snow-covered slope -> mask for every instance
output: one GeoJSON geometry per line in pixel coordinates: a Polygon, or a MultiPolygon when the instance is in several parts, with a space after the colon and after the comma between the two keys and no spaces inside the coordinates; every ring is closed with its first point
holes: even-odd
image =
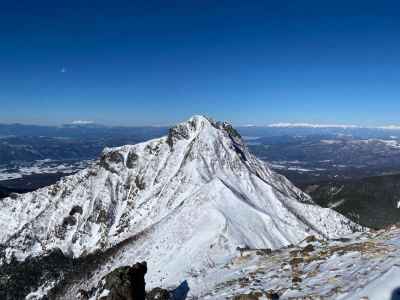
{"type": "Polygon", "coordinates": [[[78,257],[100,250],[104,251],[134,236],[135,244],[126,243],[124,250],[113,258],[112,266],[130,263],[140,259],[149,261],[149,270],[162,268],[164,273],[148,274],[152,283],[167,278],[171,282],[193,268],[201,269],[227,259],[234,254],[238,245],[253,248],[277,248],[303,240],[306,236],[334,237],[351,232],[357,226],[332,210],[316,206],[309,197],[292,185],[288,180],[272,171],[262,162],[249,153],[237,132],[228,124],[214,122],[202,116],[195,116],[171,129],[168,136],[139,144],[104,150],[101,159],[91,167],[76,174],[65,178],[55,185],[27,194],[5,199],[0,203],[0,242],[5,262],[13,256],[20,260],[45,253],[49,250],[59,248],[67,255],[78,257]]]}
{"type": "Polygon", "coordinates": [[[325,300],[392,300],[399,299],[400,287],[398,277],[400,273],[400,229],[398,225],[378,231],[360,232],[335,240],[323,241],[310,237],[295,246],[282,248],[268,253],[261,251],[247,251],[242,256],[238,255],[225,265],[209,271],[195,274],[197,280],[207,283],[204,291],[199,294],[199,299],[215,300],[234,299],[240,295],[248,295],[246,299],[272,299],[267,295],[278,294],[280,300],[306,299],[325,300]]]}

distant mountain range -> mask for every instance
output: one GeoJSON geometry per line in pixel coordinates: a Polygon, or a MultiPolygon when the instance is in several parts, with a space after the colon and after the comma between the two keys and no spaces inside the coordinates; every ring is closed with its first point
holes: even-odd
{"type": "Polygon", "coordinates": [[[329,124],[297,123],[276,123],[272,124],[266,125],[266,127],[281,128],[329,128],[352,129],[366,129],[387,130],[400,130],[400,125],[396,125],[376,126],[369,126],[353,125],[333,124],[329,124]]]}
{"type": "MultiPolygon", "coordinates": [[[[25,124],[0,124],[0,137],[13,135],[20,136],[75,137],[83,134],[95,136],[109,132],[122,134],[124,132],[128,132],[137,134],[142,133],[160,135],[164,134],[169,127],[167,126],[109,126],[88,121],[76,121],[58,126],[31,125],[25,124]]],[[[367,134],[379,134],[383,135],[395,133],[400,130],[400,125],[370,126],[335,124],[292,123],[276,123],[267,125],[248,125],[236,126],[236,129],[245,132],[250,132],[255,133],[260,131],[271,134],[276,133],[281,133],[283,129],[292,132],[296,130],[310,134],[329,131],[334,132],[352,132],[367,134]]]]}
{"type": "MultiPolygon", "coordinates": [[[[104,147],[113,147],[128,144],[133,144],[164,135],[169,131],[167,127],[111,127],[89,123],[78,123],[76,124],[68,124],[58,127],[14,124],[8,125],[0,124],[0,167],[15,162],[31,162],[44,159],[63,160],[76,160],[93,159],[97,157],[104,147]]],[[[285,128],[282,124],[278,126],[262,127],[252,126],[240,127],[236,128],[244,138],[271,138],[275,137],[324,136],[325,139],[341,137],[347,137],[355,139],[397,139],[400,134],[398,130],[385,130],[374,128],[332,127],[325,127],[321,125],[297,127],[287,125],[285,128]]]]}
{"type": "Polygon", "coordinates": [[[115,135],[119,137],[132,137],[130,136],[140,137],[159,136],[165,134],[168,128],[166,127],[141,126],[135,127],[128,127],[108,126],[92,123],[86,124],[65,124],[61,126],[45,126],[35,125],[13,124],[0,124],[0,138],[14,136],[19,137],[23,136],[34,137],[63,138],[92,138],[109,137],[115,135]]]}
{"type": "Polygon", "coordinates": [[[334,136],[346,136],[361,139],[376,138],[387,139],[400,137],[400,127],[395,126],[381,127],[366,127],[342,125],[321,125],[303,124],[303,126],[300,124],[272,124],[274,125],[260,126],[249,126],[237,127],[237,130],[244,136],[272,137],[279,136],[313,136],[317,135],[334,136]]]}

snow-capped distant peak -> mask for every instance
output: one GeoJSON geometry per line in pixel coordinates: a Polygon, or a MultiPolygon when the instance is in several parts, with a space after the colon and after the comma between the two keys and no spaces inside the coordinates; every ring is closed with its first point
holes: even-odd
{"type": "Polygon", "coordinates": [[[390,130],[400,130],[400,125],[396,125],[376,126],[366,126],[347,124],[326,124],[304,123],[296,123],[283,122],[279,123],[275,123],[267,125],[267,127],[274,128],[310,128],[321,129],[325,128],[338,129],[369,129],[390,130]]]}
{"type": "Polygon", "coordinates": [[[389,130],[400,130],[400,125],[386,125],[388,126],[383,126],[377,127],[378,129],[389,130]]]}
{"type": "Polygon", "coordinates": [[[303,123],[276,123],[268,125],[268,127],[285,128],[297,127],[300,128],[337,128],[348,129],[346,128],[352,129],[357,128],[361,128],[361,126],[357,125],[353,125],[333,124],[321,124],[303,123]]]}

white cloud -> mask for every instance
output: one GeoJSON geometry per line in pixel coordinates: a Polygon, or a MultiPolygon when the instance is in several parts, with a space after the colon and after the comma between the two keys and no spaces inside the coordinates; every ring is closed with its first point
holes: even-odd
{"type": "Polygon", "coordinates": [[[94,122],[93,121],[85,120],[76,120],[72,122],[71,123],[71,124],[76,125],[83,125],[94,124],[94,122]]]}

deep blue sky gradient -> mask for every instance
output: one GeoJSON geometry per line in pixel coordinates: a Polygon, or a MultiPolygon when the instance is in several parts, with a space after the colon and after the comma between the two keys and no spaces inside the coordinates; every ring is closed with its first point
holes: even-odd
{"type": "Polygon", "coordinates": [[[0,5],[0,123],[14,122],[48,124],[59,124],[77,120],[92,120],[99,123],[125,125],[171,124],[195,114],[206,114],[218,119],[229,120],[236,124],[265,124],[275,122],[305,122],[373,125],[400,124],[400,5],[395,1],[231,1],[39,1],[2,1],[0,5]]]}

